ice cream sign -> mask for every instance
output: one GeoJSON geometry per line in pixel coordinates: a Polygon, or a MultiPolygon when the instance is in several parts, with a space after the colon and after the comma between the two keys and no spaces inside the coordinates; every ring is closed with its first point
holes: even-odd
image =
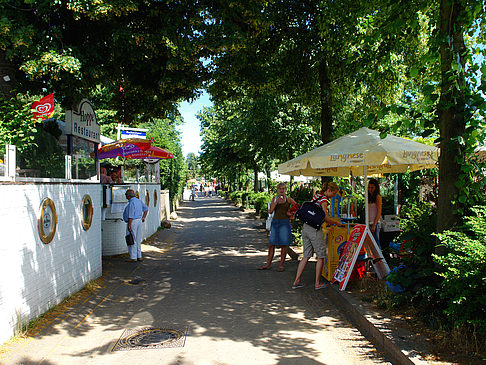
{"type": "Polygon", "coordinates": [[[96,143],[100,143],[100,126],[97,121],[95,112],[93,107],[89,101],[84,98],[74,110],[66,110],[66,134],[76,136],[96,143]]]}

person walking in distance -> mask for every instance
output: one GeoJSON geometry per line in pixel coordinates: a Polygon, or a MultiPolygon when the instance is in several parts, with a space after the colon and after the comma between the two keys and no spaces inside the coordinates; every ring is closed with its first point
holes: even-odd
{"type": "Polygon", "coordinates": [[[259,267],[258,270],[263,270],[270,269],[275,250],[275,246],[280,246],[281,250],[280,266],[279,267],[278,272],[284,271],[284,265],[288,246],[292,244],[291,226],[289,217],[290,215],[289,211],[290,207],[297,203],[291,198],[286,195],[286,183],[279,183],[277,187],[277,195],[272,199],[268,213],[270,214],[275,212],[271,225],[267,260],[266,264],[259,267]]]}
{"type": "Polygon", "coordinates": [[[148,206],[136,197],[134,190],[130,189],[126,191],[125,195],[128,200],[128,204],[125,208],[123,215],[123,219],[127,224],[127,230],[126,234],[132,234],[134,241],[133,245],[128,246],[129,259],[126,260],[131,262],[142,261],[141,243],[142,233],[142,225],[148,213],[148,206]]]}
{"type": "MultiPolygon", "coordinates": [[[[324,263],[327,258],[327,235],[320,229],[316,229],[304,223],[302,231],[303,251],[303,257],[298,266],[296,276],[292,286],[293,289],[303,287],[301,277],[309,259],[312,257],[315,251],[317,257],[315,281],[315,290],[324,289],[327,285],[321,280],[324,263]]],[[[330,204],[330,199],[336,196],[340,188],[333,182],[328,182],[323,184],[321,191],[317,191],[313,196],[312,201],[320,205],[325,213],[325,223],[338,225],[339,226],[343,226],[345,225],[329,217],[327,209],[330,204]]]]}

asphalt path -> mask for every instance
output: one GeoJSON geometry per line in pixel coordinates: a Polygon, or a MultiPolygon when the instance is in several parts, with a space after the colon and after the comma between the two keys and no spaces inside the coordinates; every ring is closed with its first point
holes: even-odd
{"type": "MultiPolygon", "coordinates": [[[[315,262],[310,262],[303,276],[304,288],[292,290],[291,286],[298,264],[288,257],[284,272],[278,272],[278,249],[272,270],[258,271],[257,267],[265,262],[268,238],[261,226],[261,221],[253,219],[230,203],[218,197],[202,198],[184,202],[177,212],[178,218],[172,221],[172,229],[159,231],[143,245],[144,262],[127,263],[121,256],[104,260],[104,273],[101,288],[78,299],[72,304],[47,316],[38,332],[31,337],[6,347],[0,359],[3,364],[130,364],[387,364],[384,353],[378,350],[353,326],[333,303],[326,289],[315,292],[313,284],[315,262]],[[133,350],[128,346],[139,334],[157,330],[173,335],[176,341],[168,341],[157,348],[142,348],[138,342],[133,350]]],[[[151,344],[149,335],[142,341],[144,345],[151,344]]]]}

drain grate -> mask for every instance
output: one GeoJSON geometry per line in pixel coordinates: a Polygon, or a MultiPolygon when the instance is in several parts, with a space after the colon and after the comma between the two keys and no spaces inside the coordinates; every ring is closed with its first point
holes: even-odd
{"type": "Polygon", "coordinates": [[[182,330],[176,329],[158,328],[144,327],[146,328],[130,329],[125,330],[121,337],[114,346],[111,352],[146,349],[174,348],[179,347],[184,347],[188,328],[182,330]]]}

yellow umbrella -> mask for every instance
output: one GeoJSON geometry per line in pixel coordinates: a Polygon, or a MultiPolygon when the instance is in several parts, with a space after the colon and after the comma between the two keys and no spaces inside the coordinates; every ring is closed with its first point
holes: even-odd
{"type": "Polygon", "coordinates": [[[364,234],[369,236],[377,249],[382,262],[378,264],[382,267],[377,273],[383,277],[388,274],[389,268],[368,228],[368,198],[367,179],[368,175],[374,175],[386,173],[395,173],[434,168],[438,167],[439,149],[435,147],[391,135],[381,139],[380,132],[363,127],[353,133],[346,135],[286,162],[278,165],[279,174],[313,176],[347,176],[351,173],[355,176],[365,176],[365,215],[366,229],[364,234]]]}
{"type": "Polygon", "coordinates": [[[379,138],[381,133],[364,127],[352,133],[346,135],[286,162],[278,165],[279,174],[313,176],[349,176],[350,171],[355,176],[404,172],[424,169],[437,168],[439,149],[435,147],[416,142],[411,140],[390,135],[383,139],[379,138]]]}

